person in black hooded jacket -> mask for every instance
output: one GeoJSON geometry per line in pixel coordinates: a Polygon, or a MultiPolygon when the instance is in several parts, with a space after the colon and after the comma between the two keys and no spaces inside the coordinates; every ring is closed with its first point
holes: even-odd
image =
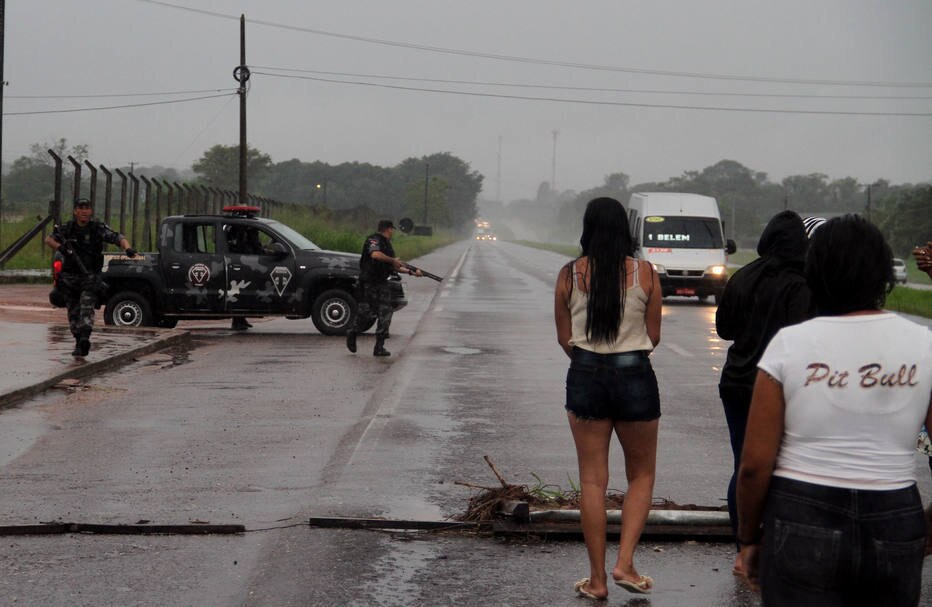
{"type": "MultiPolygon", "coordinates": [[[[724,290],[716,315],[716,330],[721,339],[732,340],[720,378],[719,390],[729,430],[734,460],[734,471],[729,483],[727,496],[729,515],[733,532],[737,533],[736,477],[743,447],[746,426],[758,363],[768,344],[779,329],[809,319],[812,315],[809,290],[803,273],[808,242],[803,221],[796,212],[784,211],[774,216],[764,229],[757,247],[759,258],[744,266],[732,275],[724,290]]],[[[736,560],[734,573],[744,574],[740,561],[736,560]]]]}

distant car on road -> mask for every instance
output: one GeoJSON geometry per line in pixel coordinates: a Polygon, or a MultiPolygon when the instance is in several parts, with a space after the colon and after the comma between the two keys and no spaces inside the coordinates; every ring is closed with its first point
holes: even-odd
{"type": "Polygon", "coordinates": [[[496,235],[492,233],[480,233],[475,236],[475,240],[487,240],[496,241],[497,239],[496,235]]]}
{"type": "Polygon", "coordinates": [[[893,258],[893,266],[894,276],[895,282],[903,284],[907,283],[907,278],[906,265],[903,259],[897,258],[893,258]]]}

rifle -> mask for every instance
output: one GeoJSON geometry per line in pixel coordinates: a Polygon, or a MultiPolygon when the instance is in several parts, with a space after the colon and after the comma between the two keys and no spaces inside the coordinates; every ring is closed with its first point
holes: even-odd
{"type": "Polygon", "coordinates": [[[420,271],[424,277],[428,277],[438,282],[442,282],[443,278],[439,276],[417,267],[407,263],[402,262],[401,266],[412,272],[420,271]]]}

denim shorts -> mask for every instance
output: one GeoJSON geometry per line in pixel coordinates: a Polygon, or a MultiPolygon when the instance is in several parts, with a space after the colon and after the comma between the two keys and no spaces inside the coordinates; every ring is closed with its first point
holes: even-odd
{"type": "Polygon", "coordinates": [[[574,347],[566,381],[566,409],[580,419],[623,421],[650,421],[661,417],[658,385],[647,351],[637,351],[614,354],[599,354],[574,347]]]}
{"type": "Polygon", "coordinates": [[[778,477],[772,477],[764,514],[764,534],[761,552],[760,573],[763,603],[768,606],[812,606],[825,607],[856,605],[914,606],[919,604],[926,530],[921,500],[916,485],[896,490],[853,490],[809,483],[778,477]]]}

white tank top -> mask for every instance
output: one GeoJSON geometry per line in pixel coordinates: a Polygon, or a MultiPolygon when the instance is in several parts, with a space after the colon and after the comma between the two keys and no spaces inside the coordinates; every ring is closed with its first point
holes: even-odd
{"type": "Polygon", "coordinates": [[[650,351],[654,348],[647,334],[645,314],[648,296],[639,283],[639,270],[641,261],[633,258],[626,258],[634,261],[634,269],[632,273],[632,284],[625,289],[624,309],[616,339],[612,343],[590,341],[586,334],[586,326],[588,299],[588,293],[580,286],[584,276],[577,272],[575,261],[572,267],[573,288],[570,297],[569,305],[572,321],[572,333],[569,345],[600,354],[607,354],[643,350],[650,351]]]}

